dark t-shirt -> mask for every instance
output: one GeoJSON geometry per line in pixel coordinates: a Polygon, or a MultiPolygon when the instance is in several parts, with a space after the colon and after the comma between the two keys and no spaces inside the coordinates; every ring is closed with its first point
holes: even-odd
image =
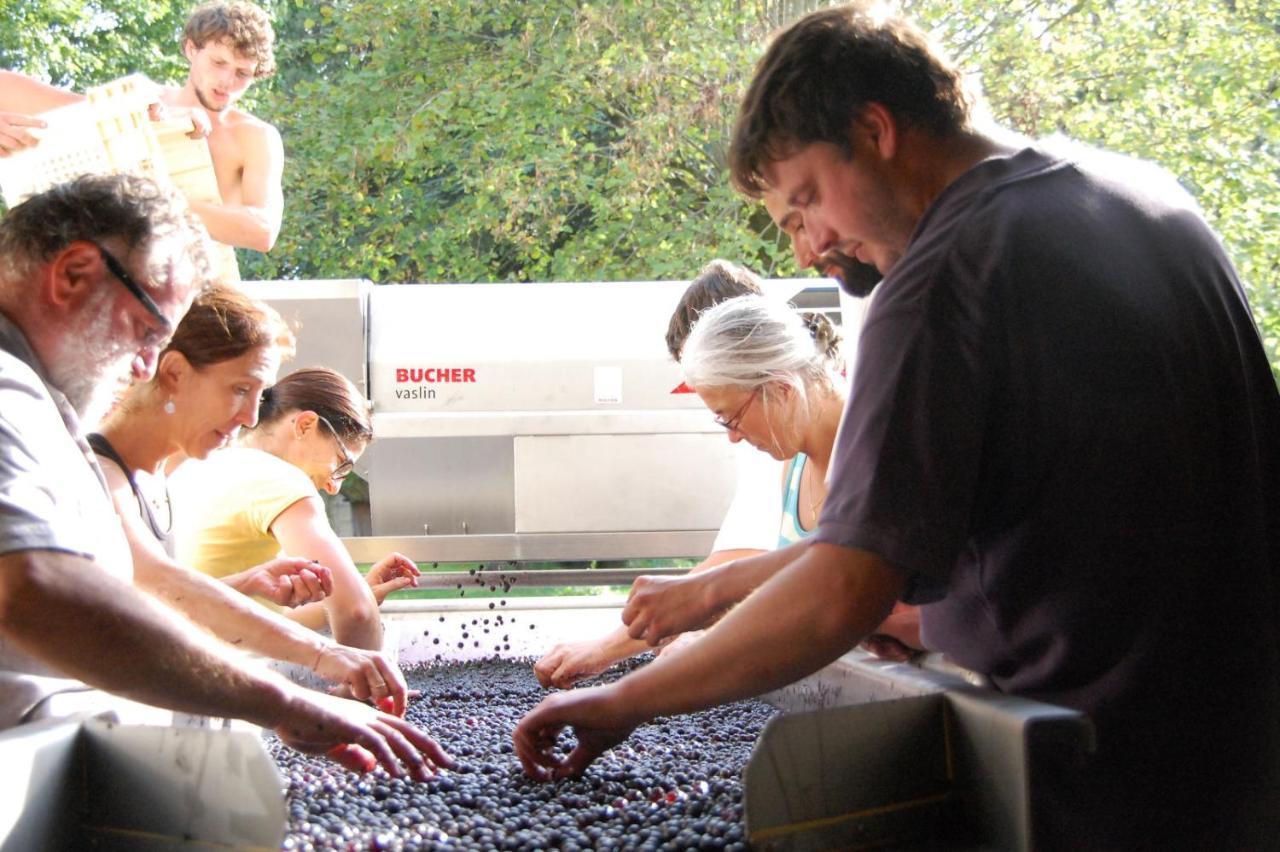
{"type": "Polygon", "coordinates": [[[1095,721],[1099,747],[1085,772],[1065,772],[1041,788],[1068,846],[1280,845],[1280,577],[1276,547],[1280,525],[1280,399],[1237,277],[1217,240],[1176,182],[1153,166],[1096,151],[1030,148],[979,164],[948,187],[927,210],[901,260],[878,288],[861,334],[853,389],[833,461],[834,478],[815,540],[872,551],[907,574],[907,600],[921,604],[924,641],[1008,692],[1080,709],[1095,721]]]}

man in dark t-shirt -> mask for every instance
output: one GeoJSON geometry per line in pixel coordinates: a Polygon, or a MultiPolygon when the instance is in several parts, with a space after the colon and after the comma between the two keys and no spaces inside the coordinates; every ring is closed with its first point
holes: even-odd
{"type": "MultiPolygon", "coordinates": [[[[870,551],[906,573],[907,597],[923,604],[923,640],[1011,693],[1084,710],[1095,721],[1098,749],[1086,774],[1042,790],[1075,844],[1145,845],[1154,827],[1187,826],[1188,817],[1260,807],[1255,785],[1280,770],[1275,622],[1275,455],[1280,442],[1275,386],[1237,279],[1216,240],[1177,184],[1138,164],[1096,152],[1029,149],[976,164],[936,197],[873,304],[862,333],[855,403],[848,408],[817,541],[870,551]]],[[[1219,837],[1220,816],[1199,827],[1219,837]]]]}
{"type": "Polygon", "coordinates": [[[1084,768],[1069,768],[1037,785],[1038,844],[1068,848],[1275,848],[1280,834],[1280,399],[1241,286],[1216,237],[1178,184],[1154,166],[1065,144],[1029,145],[976,129],[961,77],[910,24],[850,6],[810,14],[776,39],[761,62],[743,104],[731,153],[735,181],[751,194],[774,193],[799,215],[814,251],[840,250],[885,272],[862,329],[852,392],[832,462],[829,492],[814,542],[687,580],[638,582],[624,615],[633,636],[651,639],[701,623],[733,601],[742,602],[699,642],[608,687],[550,697],[516,731],[517,749],[531,774],[574,772],[641,721],[763,691],[815,670],[861,639],[897,599],[922,604],[923,641],[1011,693],[1079,709],[1094,721],[1098,748],[1084,768]],[[549,751],[555,732],[568,723],[576,728],[580,747],[563,762],[549,751]]]}

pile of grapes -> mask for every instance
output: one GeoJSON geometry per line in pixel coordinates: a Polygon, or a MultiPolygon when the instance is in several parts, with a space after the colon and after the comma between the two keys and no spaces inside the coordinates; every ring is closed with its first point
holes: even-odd
{"type": "MultiPolygon", "coordinates": [[[[627,742],[598,759],[580,779],[541,783],[526,778],[513,751],[511,735],[518,720],[546,694],[532,673],[532,660],[490,660],[435,664],[404,671],[411,687],[423,695],[410,703],[407,718],[435,738],[459,765],[426,784],[392,778],[380,769],[365,776],[347,772],[323,759],[301,755],[271,740],[270,748],[287,782],[288,823],[283,849],[421,850],[442,849],[513,850],[558,849],[617,849],[634,850],[745,849],[741,774],[756,738],[774,709],[759,701],[741,702],[686,716],[660,719],[637,729],[627,742]]],[[[604,679],[613,680],[640,662],[614,670],[604,679]]],[[[563,749],[572,746],[566,734],[563,749]]]]}

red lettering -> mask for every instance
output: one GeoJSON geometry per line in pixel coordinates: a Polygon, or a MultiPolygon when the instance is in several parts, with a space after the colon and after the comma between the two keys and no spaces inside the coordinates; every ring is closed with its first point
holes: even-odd
{"type": "Polygon", "coordinates": [[[443,367],[438,366],[426,368],[395,368],[395,382],[400,383],[441,383],[445,382],[458,383],[476,383],[476,370],[472,368],[443,367]]]}

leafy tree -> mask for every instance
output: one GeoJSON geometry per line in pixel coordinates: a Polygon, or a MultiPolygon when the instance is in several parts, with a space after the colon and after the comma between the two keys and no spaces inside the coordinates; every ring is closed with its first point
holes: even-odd
{"type": "Polygon", "coordinates": [[[1168,2],[1164,0],[1020,0],[1005,4],[950,3],[916,0],[909,13],[934,26],[962,65],[979,71],[995,117],[1003,124],[1035,137],[1056,133],[1157,162],[1178,177],[1199,201],[1211,223],[1222,236],[1248,290],[1276,372],[1280,375],[1280,124],[1280,5],[1252,0],[1168,2]]]}
{"type": "Polygon", "coordinates": [[[724,177],[723,142],[755,46],[739,36],[748,23],[744,13],[717,3],[690,10],[673,4],[576,2],[475,4],[461,0],[423,6],[410,0],[390,0],[285,12],[292,28],[303,15],[303,37],[287,51],[324,72],[289,80],[290,93],[276,115],[290,151],[289,219],[300,204],[308,211],[301,221],[327,223],[330,237],[318,245],[312,228],[287,229],[262,272],[275,275],[367,276],[376,281],[453,280],[459,281],[679,277],[718,252],[772,267],[775,246],[761,243],[757,228],[743,228],[754,208],[735,196],[724,177]],[[322,156],[292,156],[306,149],[322,156]]]}
{"type": "MultiPolygon", "coordinates": [[[[378,282],[683,277],[714,255],[736,258],[772,274],[795,269],[759,207],[734,195],[728,184],[723,151],[742,90],[770,29],[821,4],[807,0],[643,4],[576,0],[536,4],[506,0],[484,4],[447,0],[424,7],[406,0],[312,4],[282,4],[283,46],[295,70],[263,104],[282,125],[290,152],[288,224],[277,252],[249,263],[254,272],[271,277],[367,276],[378,282]]],[[[1280,348],[1280,300],[1275,285],[1280,266],[1280,109],[1280,17],[1274,5],[1253,0],[1016,0],[1003,4],[909,0],[904,9],[936,32],[985,87],[996,120],[1032,136],[1057,133],[1159,162],[1179,177],[1197,197],[1238,264],[1273,354],[1280,348]]]]}
{"type": "MultiPolygon", "coordinates": [[[[282,128],[287,151],[285,230],[270,256],[242,253],[242,271],[259,278],[367,277],[377,282],[684,278],[716,255],[742,261],[768,274],[793,274],[795,265],[759,206],[736,195],[728,184],[724,149],[740,96],[770,29],[822,4],[812,0],[695,0],[685,3],[591,0],[436,0],[271,0],[279,34],[280,74],[255,86],[250,107],[282,128]]],[[[1056,133],[1159,162],[1193,191],[1239,267],[1278,372],[1280,357],[1280,7],[1272,0],[902,0],[904,11],[931,28],[983,85],[997,121],[1034,137],[1056,133]]],[[[166,80],[183,74],[175,37],[190,5],[142,0],[1,0],[0,64],[78,88],[138,69],[166,80]]]]}
{"type": "Polygon", "coordinates": [[[53,84],[81,89],[137,71],[158,80],[168,80],[180,76],[185,66],[176,43],[191,5],[160,0],[0,0],[0,19],[6,23],[0,29],[0,68],[23,71],[53,84]]]}

